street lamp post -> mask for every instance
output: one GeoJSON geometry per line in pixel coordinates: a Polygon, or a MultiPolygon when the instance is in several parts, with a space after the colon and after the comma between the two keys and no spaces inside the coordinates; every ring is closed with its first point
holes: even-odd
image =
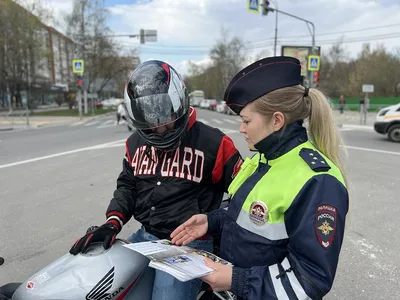
{"type": "MultiPolygon", "coordinates": [[[[274,45],[274,56],[278,56],[276,55],[277,51],[277,44],[278,28],[278,13],[276,13],[275,16],[275,28],[274,45]]],[[[272,2],[275,6],[276,10],[280,9],[279,8],[276,0],[272,0],[272,2]]]]}
{"type": "MultiPolygon", "coordinates": [[[[273,8],[269,7],[269,1],[265,1],[263,7],[264,11],[266,12],[270,11],[272,12],[276,12],[276,14],[280,13],[305,22],[307,25],[309,30],[312,37],[312,45],[311,54],[314,54],[316,50],[315,45],[315,25],[310,21],[297,16],[280,10],[276,8],[273,8]],[[311,24],[311,28],[310,30],[310,26],[311,24]]],[[[309,81],[309,86],[313,88],[313,81],[314,71],[310,72],[309,81]]]]}

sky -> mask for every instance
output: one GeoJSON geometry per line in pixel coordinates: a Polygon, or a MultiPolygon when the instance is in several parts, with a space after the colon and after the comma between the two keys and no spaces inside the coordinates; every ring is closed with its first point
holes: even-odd
{"type": "MultiPolygon", "coordinates": [[[[114,38],[115,42],[121,44],[124,50],[128,51],[137,48],[141,61],[156,59],[168,62],[182,74],[188,74],[188,61],[204,66],[210,63],[209,54],[210,50],[221,37],[221,29],[226,28],[228,37],[238,36],[244,40],[246,55],[250,58],[262,53],[263,56],[274,56],[275,13],[270,13],[266,16],[248,11],[248,0],[103,0],[105,6],[109,12],[108,25],[115,35],[138,34],[141,29],[157,30],[157,41],[141,45],[138,39],[123,37],[114,38]]],[[[275,7],[274,2],[278,5],[278,9],[315,23],[315,45],[320,46],[323,53],[342,38],[348,58],[355,58],[361,49],[363,41],[370,42],[374,49],[379,44],[383,44],[391,51],[400,46],[400,0],[271,0],[271,7],[275,7]]],[[[278,13],[278,41],[277,54],[281,55],[281,45],[290,45],[311,46],[311,35],[305,22],[278,13]]],[[[53,27],[63,32],[62,20],[65,14],[72,11],[73,0],[39,0],[43,5],[51,10],[53,16],[62,24],[53,27]]]]}

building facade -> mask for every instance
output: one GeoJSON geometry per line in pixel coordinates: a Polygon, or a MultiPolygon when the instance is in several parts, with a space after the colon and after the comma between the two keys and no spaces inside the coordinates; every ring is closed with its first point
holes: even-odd
{"type": "Polygon", "coordinates": [[[72,40],[55,29],[41,22],[39,18],[12,0],[1,0],[1,18],[0,25],[4,35],[0,37],[0,51],[3,59],[0,59],[0,108],[9,108],[10,102],[14,108],[25,106],[27,99],[31,108],[60,101],[62,97],[74,87],[75,77],[72,71],[71,62],[74,54],[75,44],[72,40]],[[22,33],[26,27],[35,27],[30,31],[34,40],[31,45],[26,45],[30,38],[22,33]]]}

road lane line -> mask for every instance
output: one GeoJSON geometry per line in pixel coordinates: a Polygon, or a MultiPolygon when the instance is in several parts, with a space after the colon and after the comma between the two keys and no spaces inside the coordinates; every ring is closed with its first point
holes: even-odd
{"type": "Polygon", "coordinates": [[[374,131],[374,128],[370,126],[360,125],[344,124],[341,124],[343,125],[339,128],[353,129],[354,130],[371,131],[374,131]]]}
{"type": "Polygon", "coordinates": [[[212,119],[212,121],[219,124],[223,124],[223,122],[217,119],[212,119]]]}
{"type": "Polygon", "coordinates": [[[115,120],[107,120],[109,121],[104,121],[106,122],[102,123],[103,124],[96,127],[97,128],[103,128],[115,126],[117,125],[117,121],[115,120]]]}
{"type": "Polygon", "coordinates": [[[29,163],[57,157],[66,155],[73,154],[85,151],[98,149],[105,148],[109,147],[109,146],[117,143],[121,143],[126,141],[126,139],[122,140],[119,140],[107,143],[77,149],[58,153],[53,154],[44,156],[16,162],[11,163],[2,165],[0,165],[0,169],[16,166],[29,163]]]}
{"type": "Polygon", "coordinates": [[[209,124],[209,122],[207,120],[203,119],[202,120],[201,118],[197,120],[205,124],[209,124]]]}
{"type": "Polygon", "coordinates": [[[225,121],[232,124],[236,124],[238,123],[233,120],[225,118],[224,121],[225,121]]]}
{"type": "Polygon", "coordinates": [[[84,124],[84,126],[90,126],[96,124],[97,124],[101,121],[95,121],[91,122],[84,124]]]}
{"type": "MultiPolygon", "coordinates": [[[[126,139],[122,139],[124,140],[119,140],[111,142],[96,145],[67,151],[30,159],[15,162],[2,165],[0,165],[0,169],[16,166],[29,163],[57,157],[92,150],[106,148],[118,147],[122,146],[126,139]]],[[[362,147],[359,147],[348,145],[343,146],[348,149],[385,154],[396,155],[400,156],[400,152],[382,150],[362,147]]],[[[220,128],[220,130],[228,134],[240,133],[236,130],[225,128],[220,128]]]]}
{"type": "Polygon", "coordinates": [[[364,151],[368,152],[372,152],[386,154],[396,155],[400,155],[400,152],[391,151],[376,149],[362,147],[358,147],[354,146],[344,145],[345,148],[350,149],[364,151]]]}
{"type": "Polygon", "coordinates": [[[80,121],[69,125],[71,127],[72,127],[84,124],[86,122],[84,121],[80,121]]]}

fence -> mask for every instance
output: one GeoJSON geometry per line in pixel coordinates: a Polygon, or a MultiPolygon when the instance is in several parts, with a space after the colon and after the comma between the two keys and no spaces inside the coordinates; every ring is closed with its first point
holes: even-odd
{"type": "MultiPolygon", "coordinates": [[[[370,101],[370,105],[369,110],[371,112],[376,112],[383,108],[391,105],[398,104],[400,103],[400,98],[398,97],[369,97],[370,101]]],[[[360,98],[356,98],[348,97],[350,98],[345,98],[345,110],[358,111],[360,110],[360,98]]],[[[331,103],[333,109],[338,109],[338,98],[330,98],[331,103]]]]}

